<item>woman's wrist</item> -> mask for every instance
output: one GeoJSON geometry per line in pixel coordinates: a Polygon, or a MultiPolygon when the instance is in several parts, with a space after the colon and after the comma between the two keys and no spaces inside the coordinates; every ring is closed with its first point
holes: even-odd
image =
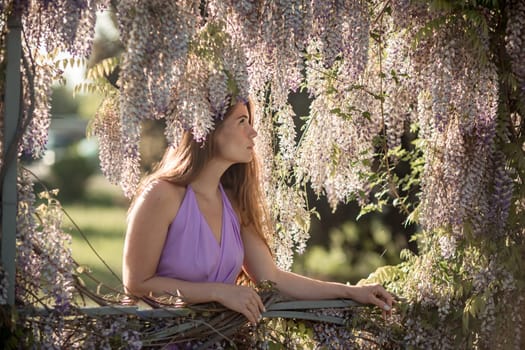
{"type": "Polygon", "coordinates": [[[355,287],[347,283],[348,284],[339,283],[335,283],[331,282],[335,285],[336,290],[336,294],[335,297],[337,298],[348,299],[352,299],[352,298],[355,287]]]}
{"type": "Polygon", "coordinates": [[[210,294],[210,297],[211,301],[222,303],[220,302],[224,301],[222,299],[222,294],[220,290],[221,289],[221,285],[218,283],[210,283],[207,285],[203,286],[204,288],[209,290],[210,294]]]}

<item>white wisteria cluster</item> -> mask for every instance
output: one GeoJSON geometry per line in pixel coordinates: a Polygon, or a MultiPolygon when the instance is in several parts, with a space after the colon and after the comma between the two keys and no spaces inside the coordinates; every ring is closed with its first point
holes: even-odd
{"type": "Polygon", "coordinates": [[[91,49],[92,41],[94,34],[94,28],[96,17],[96,10],[99,5],[107,5],[108,1],[81,0],[77,1],[57,0],[59,1],[7,1],[3,8],[10,6],[19,7],[22,12],[22,19],[24,31],[24,40],[27,46],[33,49],[41,50],[42,49],[48,52],[59,51],[66,51],[84,57],[88,55],[91,49]]]}
{"type": "Polygon", "coordinates": [[[293,252],[303,253],[306,247],[308,236],[310,217],[310,213],[305,209],[306,205],[306,194],[302,191],[293,188],[284,184],[274,182],[274,186],[280,186],[273,189],[274,194],[271,213],[276,217],[277,224],[276,229],[277,233],[273,240],[273,250],[277,259],[276,263],[281,268],[287,270],[291,269],[293,261],[293,252]],[[296,202],[290,206],[291,201],[296,202]]]}
{"type": "MultiPolygon", "coordinates": [[[[282,154],[274,154],[275,145],[271,142],[256,142],[256,149],[259,157],[263,160],[261,165],[263,187],[268,199],[270,214],[276,223],[276,234],[268,237],[276,257],[276,262],[279,267],[288,270],[292,267],[293,260],[293,251],[303,252],[309,237],[310,212],[308,208],[305,189],[297,186],[291,186],[287,184],[287,180],[291,181],[290,177],[290,165],[293,159],[284,159],[282,154]]],[[[269,112],[259,100],[253,100],[255,107],[255,128],[258,133],[257,140],[275,140],[274,122],[278,128],[283,128],[282,116],[278,113],[273,116],[268,116],[269,112]]],[[[279,145],[282,146],[292,138],[286,136],[280,139],[279,145]]],[[[287,146],[292,147],[296,146],[289,143],[287,146]]],[[[294,113],[288,110],[283,113],[294,113]]],[[[287,133],[294,133],[290,129],[287,133]]]]}
{"type": "Polygon", "coordinates": [[[362,160],[371,158],[373,146],[371,142],[378,129],[377,119],[369,121],[364,115],[376,115],[379,106],[374,97],[356,85],[374,84],[368,78],[375,73],[375,62],[368,61],[369,49],[369,18],[366,7],[360,2],[341,2],[337,4],[326,2],[317,2],[312,7],[312,25],[309,42],[305,50],[306,68],[305,86],[312,99],[308,123],[297,149],[298,158],[296,163],[298,178],[310,182],[314,190],[319,194],[326,194],[329,202],[334,209],[339,204],[359,192],[369,192],[366,185],[362,180],[362,160]]]}

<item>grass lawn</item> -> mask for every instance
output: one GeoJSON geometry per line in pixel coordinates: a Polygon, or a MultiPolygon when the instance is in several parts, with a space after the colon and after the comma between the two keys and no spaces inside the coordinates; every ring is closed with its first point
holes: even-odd
{"type": "MultiPolygon", "coordinates": [[[[101,282],[110,287],[121,290],[121,284],[122,252],[126,227],[126,221],[127,205],[123,201],[120,194],[105,186],[100,186],[100,181],[106,181],[99,178],[89,185],[87,197],[72,204],[67,203],[63,204],[64,209],[73,221],[73,222],[64,214],[62,228],[72,236],[72,254],[76,261],[81,265],[91,270],[96,278],[101,282]],[[118,277],[117,279],[105,265],[104,261],[118,277]],[[74,224],[78,226],[87,239],[85,239],[74,224]]],[[[90,286],[95,287],[97,283],[85,278],[86,283],[90,286]]]]}
{"type": "Polygon", "coordinates": [[[87,238],[88,242],[84,239],[80,233],[67,217],[64,217],[63,224],[64,230],[72,234],[72,248],[73,256],[78,263],[91,269],[100,281],[112,287],[119,287],[121,283],[109,270],[102,261],[104,260],[107,264],[120,278],[122,265],[122,252],[125,230],[126,209],[119,207],[110,207],[94,206],[81,204],[65,205],[64,208],[87,238]],[[98,257],[96,253],[102,258],[102,260],[98,257]]]}

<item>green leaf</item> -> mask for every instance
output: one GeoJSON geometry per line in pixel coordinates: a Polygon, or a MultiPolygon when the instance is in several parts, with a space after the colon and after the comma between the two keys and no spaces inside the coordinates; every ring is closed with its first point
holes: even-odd
{"type": "Polygon", "coordinates": [[[380,212],[380,208],[375,204],[371,203],[373,204],[368,204],[362,207],[359,213],[356,218],[356,220],[358,220],[363,216],[369,213],[376,211],[380,212]]]}
{"type": "Polygon", "coordinates": [[[405,260],[403,261],[408,261],[416,256],[415,255],[411,250],[405,248],[400,251],[400,259],[405,260]]]}
{"type": "Polygon", "coordinates": [[[102,77],[104,77],[104,66],[103,62],[104,62],[103,60],[100,64],[96,65],[97,76],[101,78],[102,77]]]}
{"type": "Polygon", "coordinates": [[[284,349],[284,345],[279,343],[272,342],[268,342],[269,350],[280,350],[284,349]]]}
{"type": "Polygon", "coordinates": [[[469,320],[470,316],[468,312],[463,312],[462,319],[462,329],[464,334],[468,334],[469,332],[469,320]]]}
{"type": "Polygon", "coordinates": [[[398,266],[386,265],[388,266],[383,266],[378,268],[373,272],[366,278],[366,282],[372,282],[382,284],[396,280],[399,278],[401,272],[398,266]]]}

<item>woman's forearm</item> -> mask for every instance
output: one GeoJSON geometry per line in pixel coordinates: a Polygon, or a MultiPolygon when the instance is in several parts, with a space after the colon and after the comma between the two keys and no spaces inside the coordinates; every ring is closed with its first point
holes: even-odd
{"type": "Polygon", "coordinates": [[[222,286],[221,283],[201,282],[191,282],[165,277],[156,276],[140,283],[135,283],[125,286],[129,294],[138,297],[144,296],[179,295],[186,303],[199,303],[217,301],[220,295],[219,290],[222,286]]]}
{"type": "Polygon", "coordinates": [[[343,298],[352,298],[352,286],[348,286],[340,283],[323,281],[310,278],[290,272],[284,271],[279,271],[275,277],[276,288],[282,293],[292,298],[299,299],[320,299],[343,298]]]}
{"type": "Polygon", "coordinates": [[[355,286],[334,282],[327,282],[313,279],[290,272],[280,271],[273,276],[275,280],[277,289],[287,296],[297,299],[334,299],[341,298],[350,299],[363,304],[374,304],[382,309],[385,316],[391,312],[394,301],[391,295],[379,284],[371,284],[355,286]]]}
{"type": "Polygon", "coordinates": [[[151,294],[156,295],[167,294],[180,295],[183,301],[190,304],[215,301],[220,303],[230,309],[243,314],[250,322],[254,324],[259,320],[264,309],[264,305],[260,297],[254,289],[250,287],[224,283],[202,282],[190,282],[163,277],[153,277],[147,280],[127,287],[130,293],[136,296],[148,295],[151,294]]]}

